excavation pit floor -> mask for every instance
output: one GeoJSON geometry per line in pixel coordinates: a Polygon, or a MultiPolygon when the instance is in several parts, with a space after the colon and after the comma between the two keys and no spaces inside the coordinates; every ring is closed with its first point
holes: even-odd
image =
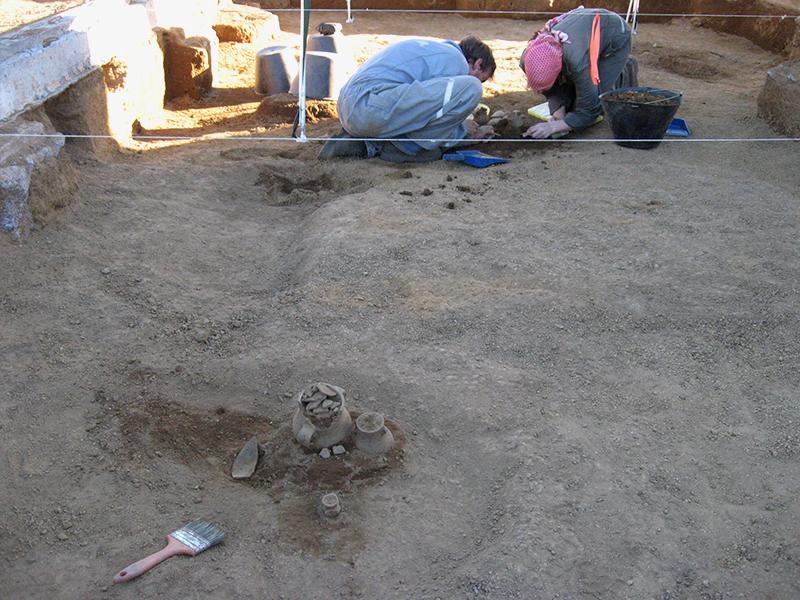
{"type": "MultiPolygon", "coordinates": [[[[798,235],[800,231],[800,150],[796,143],[668,142],[651,151],[629,150],[607,142],[487,145],[482,150],[510,157],[511,163],[484,170],[443,162],[405,167],[376,161],[317,162],[318,143],[213,140],[141,142],[117,157],[98,160],[80,152],[79,196],[24,243],[0,246],[0,480],[0,596],[4,598],[300,598],[663,600],[800,598],[799,494],[800,344],[798,235]],[[293,461],[321,460],[292,447],[288,427],[296,392],[316,380],[342,385],[356,409],[381,411],[406,433],[402,460],[359,481],[292,476],[293,461]],[[111,586],[116,571],[160,547],[165,534],[196,518],[211,520],[227,533],[225,543],[194,558],[173,558],[130,584],[111,586]],[[266,449],[254,482],[233,481],[226,475],[239,447],[255,434],[266,449]],[[337,522],[322,522],[314,506],[322,493],[341,486],[343,513],[337,522]]],[[[681,111],[697,138],[762,138],[776,135],[754,114],[767,68],[783,61],[744,40],[677,23],[641,26],[635,44],[642,83],[685,92],[681,111]]],[[[482,36],[495,50],[500,68],[484,99],[494,109],[524,109],[542,100],[527,93],[515,60],[539,22],[435,16],[359,15],[350,29],[360,60],[403,35],[482,36]]],[[[262,118],[249,69],[253,47],[223,44],[220,89],[207,101],[175,103],[143,125],[149,131],[288,136],[290,123],[262,118]]],[[[336,120],[323,116],[308,133],[325,136],[339,129],[336,120]]],[[[288,39],[297,32],[296,14],[280,15],[288,39]]],[[[608,138],[603,123],[579,139],[608,138]]],[[[318,20],[343,20],[341,14],[320,13],[318,20]]]]}

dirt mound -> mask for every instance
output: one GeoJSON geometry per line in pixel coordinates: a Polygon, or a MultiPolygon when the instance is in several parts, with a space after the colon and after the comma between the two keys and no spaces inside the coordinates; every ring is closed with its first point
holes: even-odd
{"type": "MultiPolygon", "coordinates": [[[[347,450],[343,457],[326,459],[296,443],[288,417],[279,425],[271,415],[249,415],[220,407],[204,409],[192,408],[171,400],[149,387],[171,386],[180,372],[163,373],[153,369],[136,367],[127,373],[127,384],[139,389],[137,397],[123,391],[94,390],[94,400],[100,408],[100,419],[87,431],[113,470],[119,465],[139,465],[146,468],[155,460],[174,460],[203,475],[206,488],[230,485],[230,467],[243,441],[254,434],[260,442],[262,458],[254,475],[240,484],[266,492],[280,508],[280,539],[293,547],[317,556],[338,554],[353,557],[365,544],[362,522],[365,502],[361,492],[365,487],[380,485],[393,473],[404,471],[406,437],[399,425],[391,420],[386,421],[396,440],[395,446],[386,456],[374,457],[357,452],[351,438],[343,442],[347,450]],[[319,519],[315,503],[326,490],[340,492],[348,511],[335,521],[319,519]]],[[[354,419],[361,413],[350,411],[354,419]]]]}
{"type": "Polygon", "coordinates": [[[365,190],[372,186],[365,180],[352,177],[344,170],[315,163],[300,164],[282,161],[264,168],[255,184],[264,186],[267,204],[278,206],[293,205],[311,202],[323,202],[342,193],[354,193],[365,190]]]}
{"type": "Polygon", "coordinates": [[[247,6],[237,6],[221,9],[217,15],[217,22],[212,26],[220,42],[250,43],[263,44],[269,42],[280,31],[280,27],[277,16],[271,13],[247,6]]]}
{"type": "MultiPolygon", "coordinates": [[[[289,123],[293,122],[298,110],[298,102],[296,97],[287,93],[268,96],[263,99],[257,110],[257,114],[274,122],[289,123]]],[[[321,119],[330,118],[338,118],[335,100],[308,100],[306,107],[307,122],[313,124],[318,123],[321,119]]]]}
{"type": "Polygon", "coordinates": [[[721,54],[711,51],[682,51],[656,46],[637,53],[637,57],[645,63],[687,78],[708,81],[715,81],[730,77],[731,73],[725,65],[726,59],[721,54]]]}

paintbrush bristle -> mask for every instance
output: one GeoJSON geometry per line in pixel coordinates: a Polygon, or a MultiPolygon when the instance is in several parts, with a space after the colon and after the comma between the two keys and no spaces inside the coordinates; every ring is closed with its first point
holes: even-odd
{"type": "Polygon", "coordinates": [[[201,520],[196,520],[173,532],[172,537],[190,548],[196,554],[201,552],[223,541],[225,534],[220,529],[208,522],[201,520]]]}

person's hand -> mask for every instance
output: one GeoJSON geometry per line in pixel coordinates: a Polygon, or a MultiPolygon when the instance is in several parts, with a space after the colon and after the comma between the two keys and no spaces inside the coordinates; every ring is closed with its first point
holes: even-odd
{"type": "Polygon", "coordinates": [[[538,139],[542,139],[549,138],[554,133],[551,120],[551,122],[547,122],[539,123],[530,127],[523,135],[523,137],[538,139]]]}
{"type": "Polygon", "coordinates": [[[539,123],[529,128],[523,135],[523,137],[538,139],[545,139],[551,137],[553,134],[570,130],[569,126],[562,120],[554,120],[547,122],[539,123]]]}
{"type": "Polygon", "coordinates": [[[475,138],[478,132],[479,126],[474,120],[468,118],[464,123],[466,130],[466,134],[468,138],[475,138]]]}

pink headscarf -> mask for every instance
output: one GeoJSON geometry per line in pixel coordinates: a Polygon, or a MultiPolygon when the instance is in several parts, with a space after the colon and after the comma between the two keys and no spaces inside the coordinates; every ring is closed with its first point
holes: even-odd
{"type": "Polygon", "coordinates": [[[569,43],[569,36],[565,33],[552,28],[563,21],[568,15],[584,9],[582,5],[575,9],[559,16],[553,18],[546,22],[545,27],[528,44],[524,57],[524,65],[529,89],[540,93],[550,89],[555,83],[562,69],[563,53],[562,44],[569,43]]]}
{"type": "Polygon", "coordinates": [[[538,92],[546,91],[554,85],[562,69],[563,53],[562,43],[566,40],[567,36],[556,31],[545,31],[541,32],[528,43],[524,58],[524,65],[529,89],[538,92]]]}

